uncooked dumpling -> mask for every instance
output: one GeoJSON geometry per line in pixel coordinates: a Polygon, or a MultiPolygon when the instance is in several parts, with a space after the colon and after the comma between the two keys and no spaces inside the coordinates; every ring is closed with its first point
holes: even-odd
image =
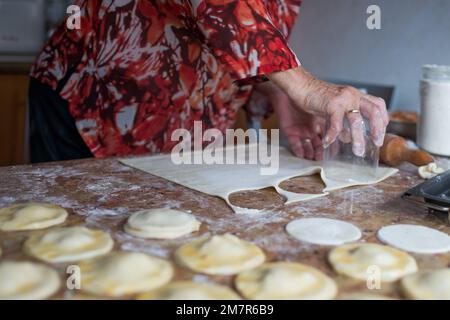
{"type": "Polygon", "coordinates": [[[422,300],[450,300],[450,269],[440,269],[438,270],[431,270],[419,272],[406,277],[401,280],[401,286],[403,291],[407,298],[422,300]]]}
{"type": "Polygon", "coordinates": [[[26,204],[19,204],[4,208],[0,210],[0,231],[18,231],[42,229],[63,223],[66,219],[68,215],[66,210],[57,205],[40,203],[30,203],[26,204]]]}
{"type": "Polygon", "coordinates": [[[0,263],[0,300],[30,300],[45,299],[53,295],[59,290],[60,284],[60,279],[56,271],[46,266],[39,264],[27,262],[4,261],[0,263]]]}
{"type": "Polygon", "coordinates": [[[98,257],[80,262],[79,265],[81,273],[81,289],[87,292],[94,294],[115,297],[140,293],[155,289],[168,283],[171,279],[173,275],[173,269],[170,263],[162,259],[142,253],[120,251],[122,252],[114,252],[98,257]]]}
{"type": "Polygon", "coordinates": [[[282,299],[311,300],[316,300],[333,299],[337,293],[337,286],[333,280],[318,270],[314,268],[298,263],[293,263],[281,262],[279,263],[267,263],[255,269],[241,273],[237,277],[235,281],[236,287],[241,294],[247,299],[266,300],[282,299]]]}
{"type": "Polygon", "coordinates": [[[235,236],[230,234],[218,235],[207,238],[203,238],[195,240],[179,248],[175,253],[175,259],[182,265],[194,271],[214,275],[232,275],[247,270],[251,269],[261,264],[265,261],[265,256],[262,250],[255,245],[249,242],[241,240],[235,236]]]}
{"type": "Polygon", "coordinates": [[[343,275],[356,279],[365,281],[370,277],[376,277],[376,272],[380,271],[380,281],[385,282],[392,282],[397,280],[406,275],[413,273],[417,271],[417,265],[415,259],[406,253],[391,247],[369,243],[359,243],[355,244],[349,244],[336,248],[329,253],[329,260],[335,271],[343,275]]]}
{"type": "Polygon", "coordinates": [[[109,234],[99,230],[94,230],[83,227],[71,227],[52,230],[44,234],[36,235],[31,236],[24,244],[24,251],[28,254],[41,260],[51,263],[58,263],[76,261],[95,257],[106,253],[112,250],[113,246],[113,241],[109,234]]]}
{"type": "Polygon", "coordinates": [[[176,282],[151,292],[142,294],[138,296],[138,300],[238,300],[241,298],[229,288],[221,285],[209,283],[202,283],[186,281],[182,282],[176,282]]]}
{"type": "Polygon", "coordinates": [[[382,242],[405,251],[423,254],[433,254],[444,253],[450,251],[450,236],[444,233],[427,227],[416,225],[393,225],[381,228],[378,232],[378,237],[382,242]]]}
{"type": "Polygon", "coordinates": [[[323,245],[340,245],[358,240],[361,236],[360,230],[352,224],[342,221],[324,218],[305,218],[291,221],[286,227],[286,232],[298,240],[314,244],[323,245]]]}
{"type": "Polygon", "coordinates": [[[163,239],[171,239],[183,236],[199,230],[200,224],[192,215],[176,210],[164,208],[159,209],[145,210],[133,214],[128,220],[124,228],[126,232],[132,235],[144,238],[163,239]]]}
{"type": "Polygon", "coordinates": [[[339,300],[396,300],[394,298],[382,295],[372,293],[368,293],[362,292],[364,293],[355,293],[345,294],[340,297],[339,296],[339,300]]]}

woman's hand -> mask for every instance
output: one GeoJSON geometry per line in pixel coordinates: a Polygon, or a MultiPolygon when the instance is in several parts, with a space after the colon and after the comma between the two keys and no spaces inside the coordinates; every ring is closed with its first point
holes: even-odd
{"type": "Polygon", "coordinates": [[[311,160],[323,160],[323,150],[322,141],[325,131],[325,119],[321,117],[313,115],[293,106],[288,96],[275,85],[272,83],[268,82],[257,85],[257,89],[265,94],[279,119],[280,127],[284,134],[287,138],[292,151],[297,157],[304,158],[311,160]]]}
{"type": "Polygon", "coordinates": [[[323,141],[324,148],[326,148],[334,142],[343,131],[344,118],[348,120],[353,148],[354,155],[363,156],[365,152],[365,146],[363,116],[369,120],[371,138],[375,145],[382,146],[387,125],[389,121],[385,103],[383,99],[361,93],[359,90],[351,87],[334,85],[318,80],[301,67],[299,68],[271,74],[268,77],[287,94],[297,108],[301,109],[313,115],[325,117],[329,122],[329,126],[323,141]]]}

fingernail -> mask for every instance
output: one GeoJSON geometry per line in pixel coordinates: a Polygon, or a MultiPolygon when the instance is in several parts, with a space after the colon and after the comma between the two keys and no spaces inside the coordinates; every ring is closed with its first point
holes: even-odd
{"type": "Polygon", "coordinates": [[[353,148],[353,152],[356,156],[363,157],[365,152],[365,151],[364,147],[360,144],[354,144],[352,150],[353,148]]]}

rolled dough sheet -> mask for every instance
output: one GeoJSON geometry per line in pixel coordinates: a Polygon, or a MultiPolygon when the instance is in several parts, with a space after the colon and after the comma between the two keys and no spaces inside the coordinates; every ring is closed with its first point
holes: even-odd
{"type": "MultiPolygon", "coordinates": [[[[265,168],[260,164],[235,164],[231,165],[223,164],[189,164],[177,165],[173,163],[170,154],[154,156],[125,159],[120,160],[121,163],[201,192],[223,198],[236,213],[259,213],[259,210],[239,207],[231,204],[229,200],[229,195],[239,191],[263,189],[269,187],[274,187],[279,194],[285,197],[287,204],[303,201],[324,196],[332,191],[352,186],[374,184],[382,181],[396,173],[397,169],[381,167],[375,172],[364,167],[341,163],[330,163],[316,162],[298,158],[294,156],[285,148],[280,148],[279,159],[279,169],[277,173],[272,175],[261,175],[261,168],[265,168]],[[319,172],[326,187],[321,194],[307,194],[295,193],[283,190],[278,186],[284,181],[295,177],[312,175],[319,172]]],[[[236,153],[238,148],[245,148],[248,154],[248,147],[241,145],[234,147],[236,153]]]]}

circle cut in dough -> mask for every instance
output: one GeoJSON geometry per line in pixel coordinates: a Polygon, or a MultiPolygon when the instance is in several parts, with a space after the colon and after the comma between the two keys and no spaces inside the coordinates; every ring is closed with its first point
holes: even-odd
{"type": "Polygon", "coordinates": [[[240,297],[228,287],[216,284],[208,283],[202,283],[187,281],[176,282],[150,292],[139,295],[137,300],[240,300],[240,297]]]}
{"type": "Polygon", "coordinates": [[[75,227],[61,228],[50,231],[44,234],[31,236],[24,244],[24,251],[28,254],[38,259],[51,263],[58,263],[78,261],[83,259],[87,259],[108,253],[113,249],[113,240],[109,234],[99,230],[95,230],[80,226],[75,227]]]}
{"type": "Polygon", "coordinates": [[[238,275],[235,281],[236,287],[241,294],[247,299],[264,300],[276,300],[280,299],[287,300],[318,300],[333,299],[337,293],[337,285],[332,279],[316,269],[299,263],[278,262],[265,264],[255,269],[244,272],[238,275]]]}
{"type": "Polygon", "coordinates": [[[56,293],[59,289],[61,281],[56,271],[46,266],[34,263],[27,262],[5,261],[0,263],[0,300],[32,300],[45,299],[56,293]]]}
{"type": "Polygon", "coordinates": [[[406,275],[413,273],[417,271],[417,265],[415,259],[406,253],[391,247],[387,246],[370,243],[358,243],[356,244],[349,244],[338,247],[332,250],[329,255],[329,260],[335,271],[343,275],[356,279],[366,281],[371,278],[379,277],[380,281],[385,282],[392,282],[397,280],[406,275]]]}
{"type": "Polygon", "coordinates": [[[362,292],[360,293],[352,293],[343,295],[338,299],[341,300],[396,300],[394,298],[382,295],[371,293],[362,292]]]}
{"type": "Polygon", "coordinates": [[[29,203],[25,204],[18,204],[7,207],[0,210],[0,231],[18,231],[42,229],[63,223],[66,219],[68,215],[67,211],[58,205],[41,203],[29,203]]]}
{"type": "Polygon", "coordinates": [[[144,238],[163,239],[174,239],[191,233],[199,230],[200,224],[193,215],[181,211],[165,208],[140,211],[134,214],[129,218],[124,228],[127,233],[131,235],[144,238]]]}
{"type": "Polygon", "coordinates": [[[433,254],[444,253],[450,251],[450,236],[444,233],[427,227],[415,225],[398,224],[400,225],[392,225],[381,228],[378,232],[378,236],[379,240],[387,244],[402,250],[422,254],[433,254]]]}
{"type": "Polygon", "coordinates": [[[173,270],[172,266],[168,261],[149,255],[142,253],[121,251],[119,252],[114,252],[98,257],[80,262],[79,264],[81,275],[81,290],[92,294],[110,297],[116,297],[140,293],[155,289],[168,283],[171,279],[173,275],[173,270]]]}
{"type": "Polygon", "coordinates": [[[196,272],[214,275],[232,275],[247,270],[251,269],[260,265],[265,262],[265,255],[261,249],[255,245],[249,242],[241,240],[235,236],[230,234],[224,234],[195,240],[177,249],[175,253],[175,259],[182,265],[196,272]]]}
{"type": "Polygon", "coordinates": [[[361,233],[359,229],[352,224],[346,222],[333,219],[321,218],[305,218],[291,221],[286,227],[286,232],[298,240],[319,245],[331,245],[329,246],[341,245],[346,243],[355,241],[361,238],[361,233]]]}
{"type": "Polygon", "coordinates": [[[401,281],[401,288],[406,297],[410,299],[425,300],[450,300],[450,269],[440,269],[438,270],[431,270],[423,271],[404,277],[401,281]]]}

